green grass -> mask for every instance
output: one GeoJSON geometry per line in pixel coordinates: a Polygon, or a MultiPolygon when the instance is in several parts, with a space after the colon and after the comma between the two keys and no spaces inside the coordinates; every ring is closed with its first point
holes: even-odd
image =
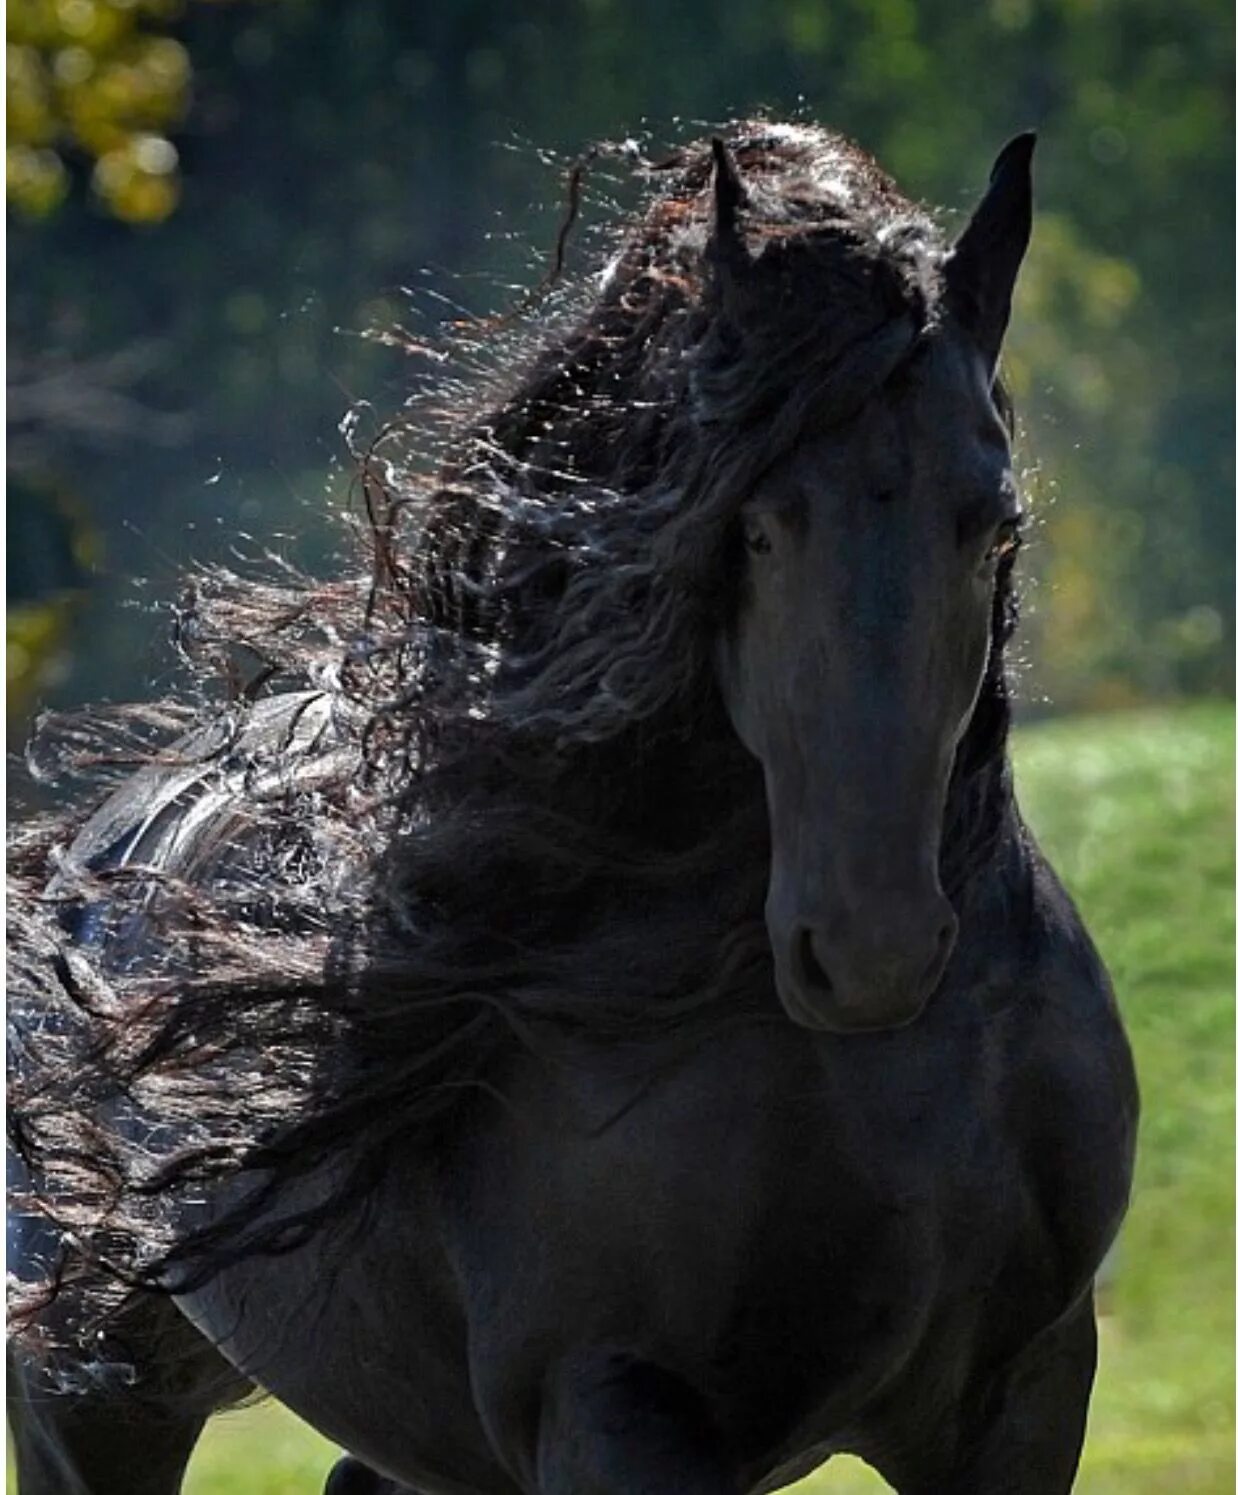
{"type": "MultiPolygon", "coordinates": [[[[1228,1495],[1233,1488],[1234,1318],[1233,712],[1227,705],[1198,705],[1178,710],[1046,723],[1020,732],[1015,753],[1021,800],[1029,821],[1080,905],[1111,971],[1135,1048],[1145,1102],[1134,1204],[1114,1261],[1102,1329],[1102,1359],[1079,1491],[1086,1495],[1228,1495]]],[[[196,1454],[185,1490],[190,1495],[317,1495],[334,1451],[279,1408],[270,1406],[217,1419],[196,1454]]],[[[839,1460],[798,1488],[801,1495],[856,1495],[886,1487],[859,1463],[839,1460]]]]}

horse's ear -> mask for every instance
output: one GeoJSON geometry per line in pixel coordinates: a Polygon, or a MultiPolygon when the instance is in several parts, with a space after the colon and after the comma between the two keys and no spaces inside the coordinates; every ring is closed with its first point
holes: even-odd
{"type": "Polygon", "coordinates": [[[714,164],[713,184],[714,190],[714,234],[721,239],[738,237],[738,212],[744,201],[745,195],[737,164],[722,137],[715,136],[710,140],[714,164]]]}
{"type": "Polygon", "coordinates": [[[945,264],[946,299],[949,310],[975,339],[992,373],[1009,319],[1014,283],[1030,238],[1032,218],[1031,158],[1037,136],[1031,131],[1012,138],[999,154],[992,170],[988,189],[945,264]]]}
{"type": "Polygon", "coordinates": [[[747,199],[738,166],[729,148],[721,137],[715,135],[711,141],[713,160],[713,220],[707,256],[717,268],[725,286],[728,273],[733,275],[749,262],[739,222],[739,213],[747,199]]]}

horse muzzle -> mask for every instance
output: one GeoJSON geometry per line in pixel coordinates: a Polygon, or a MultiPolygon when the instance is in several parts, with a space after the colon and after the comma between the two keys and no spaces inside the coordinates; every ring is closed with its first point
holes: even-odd
{"type": "Polygon", "coordinates": [[[942,980],[957,938],[958,920],[943,894],[935,890],[917,898],[884,898],[876,913],[837,917],[817,922],[792,919],[777,936],[771,929],[778,995],[790,1018],[804,1027],[841,1034],[880,1031],[906,1026],[919,1016],[942,980]]]}

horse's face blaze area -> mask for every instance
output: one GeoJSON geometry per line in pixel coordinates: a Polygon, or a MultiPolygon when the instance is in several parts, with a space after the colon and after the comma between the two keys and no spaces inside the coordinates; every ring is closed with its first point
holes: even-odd
{"type": "Polygon", "coordinates": [[[736,732],[763,766],[773,848],[766,914],[780,998],[791,1018],[807,1027],[848,1033],[894,1028],[914,1021],[941,982],[955,943],[958,921],[941,885],[939,857],[951,768],[985,675],[997,564],[1015,541],[1018,516],[1007,432],[993,400],[989,368],[963,333],[947,325],[932,331],[882,389],[846,425],[809,434],[758,482],[739,513],[734,560],[741,574],[735,611],[719,647],[719,681],[736,732]]]}

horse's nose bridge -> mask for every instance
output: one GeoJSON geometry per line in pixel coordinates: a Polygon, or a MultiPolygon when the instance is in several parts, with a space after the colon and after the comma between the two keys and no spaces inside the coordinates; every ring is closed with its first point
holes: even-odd
{"type": "Polygon", "coordinates": [[[877,825],[853,827],[844,835],[839,824],[811,827],[802,820],[774,862],[768,909],[772,935],[811,950],[818,963],[865,971],[873,975],[928,963],[943,944],[952,944],[957,922],[938,875],[936,841],[922,835],[886,837],[877,825]]]}
{"type": "Polygon", "coordinates": [[[767,780],[773,849],[773,876],[780,905],[795,904],[794,917],[828,937],[874,921],[894,932],[917,925],[922,907],[940,897],[938,866],[946,771],[937,756],[904,741],[901,732],[895,731],[839,753],[837,741],[818,773],[809,753],[793,757],[789,771],[767,780]]]}

